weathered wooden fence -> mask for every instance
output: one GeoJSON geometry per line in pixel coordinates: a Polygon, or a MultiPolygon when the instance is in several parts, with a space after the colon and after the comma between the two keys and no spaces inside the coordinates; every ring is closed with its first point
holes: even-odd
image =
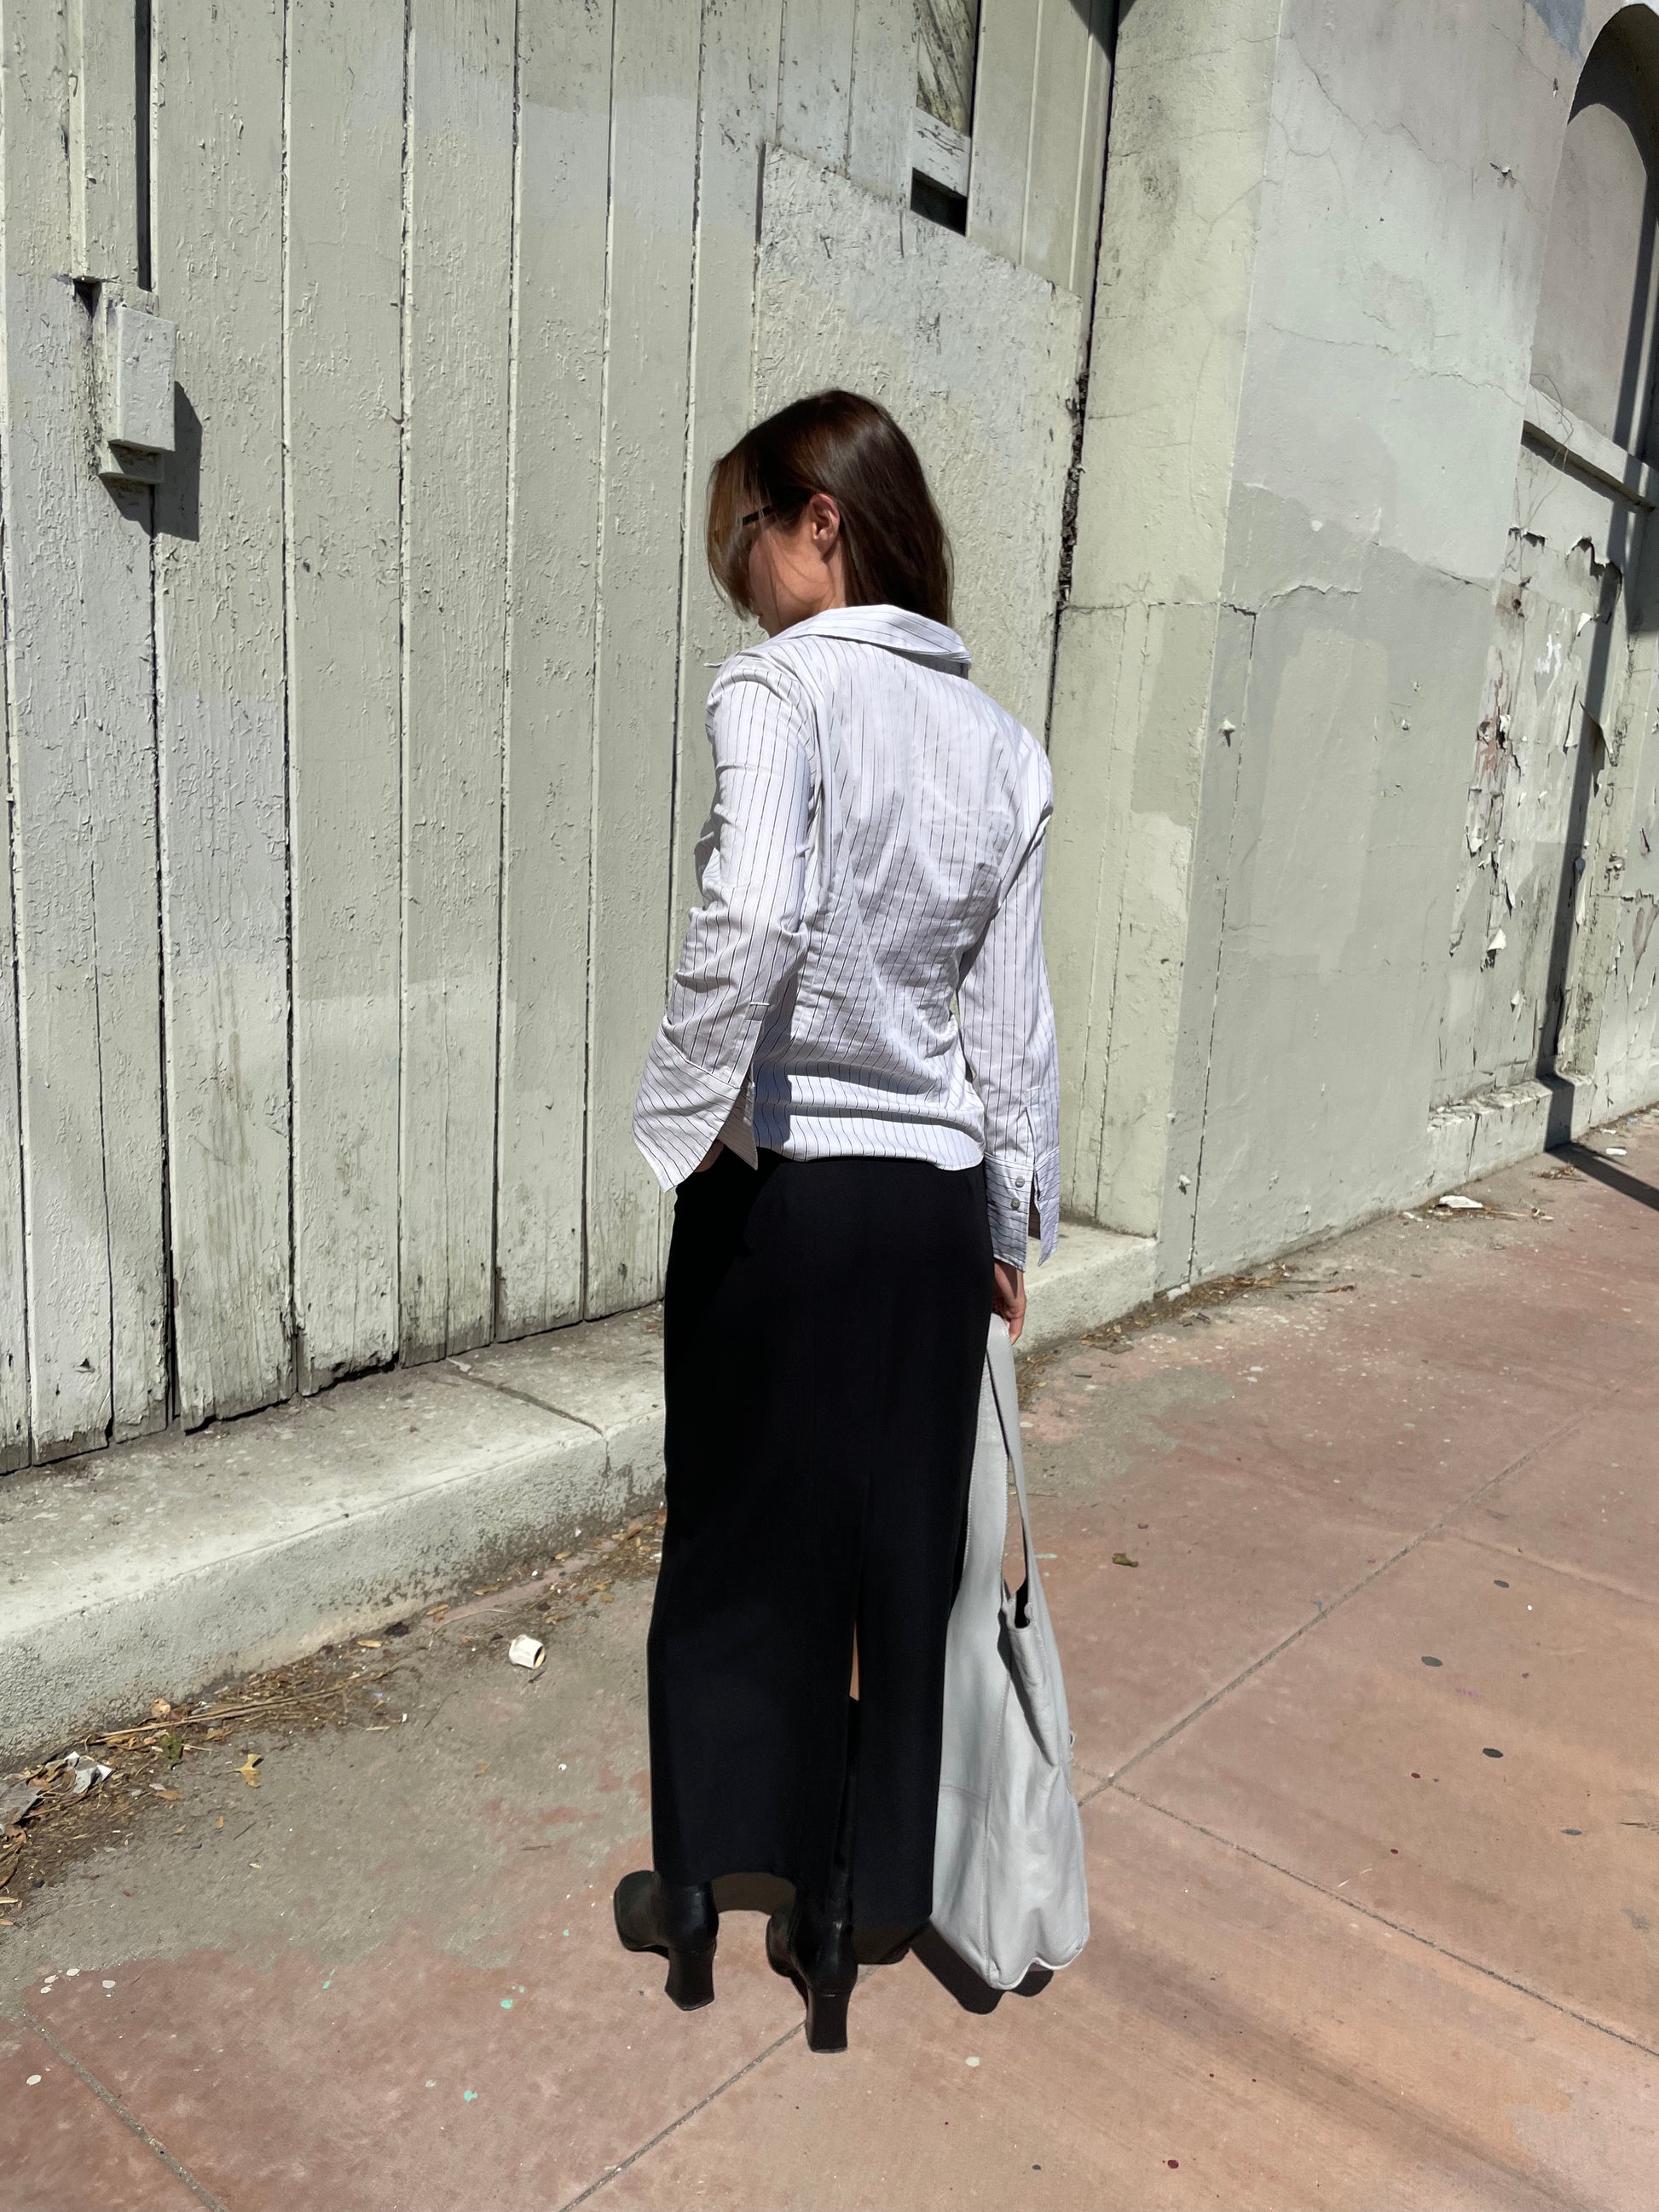
{"type": "Polygon", "coordinates": [[[971,110],[918,125],[915,0],[3,0],[0,49],[4,277],[0,396],[8,796],[0,903],[0,1468],[261,1406],[358,1371],[640,1304],[659,1291],[664,1211],[629,1132],[632,1090],[676,942],[708,781],[700,720],[710,667],[738,638],[702,571],[699,508],[708,464],[755,411],[832,380],[884,392],[914,426],[957,534],[963,627],[990,686],[1042,728],[1073,417],[1103,162],[1110,10],[1104,0],[982,0],[971,110]],[[155,487],[100,476],[94,325],[121,300],[177,324],[173,448],[155,487]],[[918,160],[939,187],[945,223],[909,210],[918,160]]]}

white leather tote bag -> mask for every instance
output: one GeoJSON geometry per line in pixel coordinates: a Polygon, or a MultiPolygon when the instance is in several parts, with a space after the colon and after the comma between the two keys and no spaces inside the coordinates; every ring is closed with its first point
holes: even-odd
{"type": "Polygon", "coordinates": [[[1089,1918],[1081,1824],[1071,1779],[1071,1737],[1061,1672],[1030,1534],[1012,1353],[1005,1323],[992,1318],[971,1480],[964,1567],[948,1628],[943,1751],[935,1855],[933,1924],[954,1950],[996,1990],[1014,1989],[1034,1965],[1056,1969],[1070,1963],[1087,1942],[1089,1918]],[[1007,1469],[1012,1463],[1022,1522],[1027,1580],[1018,1598],[1008,1591],[1001,1571],[1007,1530],[1007,1469]]]}

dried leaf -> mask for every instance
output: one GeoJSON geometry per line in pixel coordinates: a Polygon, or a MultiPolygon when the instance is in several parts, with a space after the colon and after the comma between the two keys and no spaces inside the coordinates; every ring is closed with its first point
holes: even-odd
{"type": "Polygon", "coordinates": [[[0,1784],[0,1828],[9,1828],[21,1822],[40,1799],[41,1791],[29,1782],[9,1780],[0,1784]]]}
{"type": "Polygon", "coordinates": [[[1121,1552],[1112,1554],[1112,1565],[1132,1568],[1138,1567],[1139,1563],[1121,1552]]]}
{"type": "Polygon", "coordinates": [[[258,1770],[262,1762],[262,1755],[251,1753],[246,1755],[243,1764],[237,1770],[249,1787],[257,1789],[259,1785],[258,1770]]]}
{"type": "Polygon", "coordinates": [[[150,1791],[166,1802],[177,1802],[182,1801],[183,1794],[180,1790],[154,1783],[149,1785],[150,1791]]]}
{"type": "Polygon", "coordinates": [[[153,1703],[150,1709],[151,1719],[166,1719],[171,1717],[173,1709],[172,1704],[164,1698],[158,1698],[153,1703]]]}

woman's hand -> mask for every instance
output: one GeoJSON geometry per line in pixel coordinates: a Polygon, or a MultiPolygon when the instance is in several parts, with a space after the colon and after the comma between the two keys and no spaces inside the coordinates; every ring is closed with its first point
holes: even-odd
{"type": "Polygon", "coordinates": [[[999,1260],[994,1262],[994,1311],[1003,1319],[1007,1326],[1011,1343],[1017,1343],[1022,1332],[1027,1303],[1023,1270],[999,1260]]]}

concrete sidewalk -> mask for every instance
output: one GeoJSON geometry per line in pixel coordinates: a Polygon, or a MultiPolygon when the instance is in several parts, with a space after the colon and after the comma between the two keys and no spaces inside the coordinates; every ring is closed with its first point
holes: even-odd
{"type": "MultiPolygon", "coordinates": [[[[662,1432],[660,1308],[653,1308],[362,1379],[193,1433],[177,1429],[0,1480],[0,1765],[145,1711],[158,1688],[177,1699],[231,1672],[271,1668],[483,1581],[499,1581],[594,1527],[612,1524],[660,1498],[662,1432]]],[[[1051,1261],[1031,1277],[1028,1340],[1049,1346],[1127,1313],[1152,1295],[1153,1241],[1068,1224],[1051,1261]]]]}
{"type": "Polygon", "coordinates": [[[864,1977],[845,2059],[806,2054],[793,1992],[764,1967],[758,1918],[727,1912],[714,2008],[682,2017],[611,1936],[610,1887],[647,1854],[642,1655],[649,1578],[619,1579],[554,1629],[539,1676],[509,1668],[501,1636],[532,1617],[533,1593],[413,1626],[381,1720],[299,1737],[233,1735],[182,1763],[176,1803],[141,1792],[93,1855],[58,1871],[0,1937],[0,2200],[10,2212],[133,2212],[217,2203],[237,2212],[544,2212],[544,2208],[997,2208],[1127,2212],[1161,2207],[1651,2210],[1659,2181],[1659,1115],[1596,1137],[1586,1173],[1535,1160],[1480,1185],[1486,1212],[1393,1218],[1301,1257],[1283,1282],[1033,1361],[1025,1378],[1035,1514],[1071,1690],[1096,1931],[1080,1961],[1039,1995],[975,2010],[915,1959],[864,1977]]]}

